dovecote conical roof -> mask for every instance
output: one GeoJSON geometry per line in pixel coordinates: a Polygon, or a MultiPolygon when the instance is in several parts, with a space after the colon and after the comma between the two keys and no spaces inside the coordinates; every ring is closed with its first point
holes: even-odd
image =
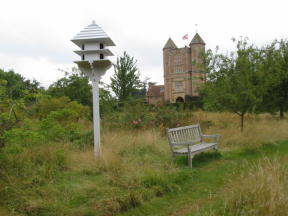
{"type": "Polygon", "coordinates": [[[171,38],[169,38],[165,45],[163,49],[170,48],[177,48],[176,44],[175,44],[171,38]]]}
{"type": "Polygon", "coordinates": [[[205,43],[203,39],[202,39],[198,33],[196,33],[189,45],[194,44],[204,44],[205,46],[205,43]]]}
{"type": "Polygon", "coordinates": [[[106,46],[115,46],[114,42],[111,39],[103,30],[100,26],[98,26],[93,20],[92,24],[91,24],[86,27],[81,31],[74,37],[70,40],[80,47],[83,42],[100,42],[105,43],[106,46]]]}

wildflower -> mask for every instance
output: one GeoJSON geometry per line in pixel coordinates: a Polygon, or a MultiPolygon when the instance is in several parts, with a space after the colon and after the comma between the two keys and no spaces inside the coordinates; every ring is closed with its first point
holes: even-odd
{"type": "Polygon", "coordinates": [[[137,120],[135,120],[131,123],[134,125],[138,125],[140,122],[137,120]]]}

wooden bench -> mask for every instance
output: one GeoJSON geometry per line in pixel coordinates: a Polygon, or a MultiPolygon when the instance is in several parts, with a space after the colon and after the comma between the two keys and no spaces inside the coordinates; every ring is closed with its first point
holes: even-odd
{"type": "Polygon", "coordinates": [[[209,135],[203,135],[199,124],[195,124],[197,125],[193,125],[175,128],[169,129],[167,129],[167,133],[170,146],[171,150],[173,156],[188,156],[188,163],[191,168],[192,168],[192,160],[195,154],[211,149],[217,150],[218,148],[218,144],[220,136],[219,134],[209,135]],[[205,142],[206,138],[213,139],[213,142],[205,142]]]}

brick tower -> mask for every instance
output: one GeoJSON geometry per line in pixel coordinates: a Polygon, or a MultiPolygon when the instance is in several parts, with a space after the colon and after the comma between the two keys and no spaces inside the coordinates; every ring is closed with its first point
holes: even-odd
{"type": "Polygon", "coordinates": [[[189,45],[189,47],[177,48],[177,47],[171,38],[169,38],[165,45],[163,49],[164,78],[164,100],[172,103],[179,102],[189,101],[192,97],[199,96],[198,90],[200,86],[205,80],[204,74],[202,73],[199,65],[203,64],[203,59],[201,55],[205,50],[205,43],[198,33],[196,33],[189,45]]]}

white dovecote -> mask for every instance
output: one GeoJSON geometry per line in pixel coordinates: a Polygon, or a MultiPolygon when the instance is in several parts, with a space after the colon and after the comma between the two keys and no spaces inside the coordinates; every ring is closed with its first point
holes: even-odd
{"type": "Polygon", "coordinates": [[[109,46],[115,46],[114,42],[111,39],[103,30],[100,26],[98,26],[93,20],[93,22],[77,34],[71,41],[78,46],[79,50],[73,51],[79,56],[79,60],[74,61],[78,66],[80,70],[88,76],[92,82],[93,90],[93,111],[94,133],[94,152],[96,157],[99,157],[101,155],[100,136],[100,126],[99,103],[99,87],[98,85],[102,75],[110,68],[112,64],[110,60],[109,61],[109,56],[113,56],[113,53],[109,50],[109,46]]]}
{"type": "MultiPolygon", "coordinates": [[[[77,45],[80,49],[79,49],[75,51],[74,52],[79,55],[79,60],[74,62],[80,67],[78,68],[88,66],[88,62],[91,64],[96,61],[102,61],[103,67],[108,65],[110,61],[109,61],[108,57],[113,55],[113,53],[109,50],[109,46],[115,46],[114,42],[111,39],[103,30],[100,26],[98,26],[93,20],[92,24],[91,24],[86,27],[81,31],[74,37],[73,37],[71,41],[77,45]],[[103,61],[107,59],[107,62],[103,61]]],[[[100,62],[96,64],[100,66],[101,66],[101,62],[100,62]]]]}

